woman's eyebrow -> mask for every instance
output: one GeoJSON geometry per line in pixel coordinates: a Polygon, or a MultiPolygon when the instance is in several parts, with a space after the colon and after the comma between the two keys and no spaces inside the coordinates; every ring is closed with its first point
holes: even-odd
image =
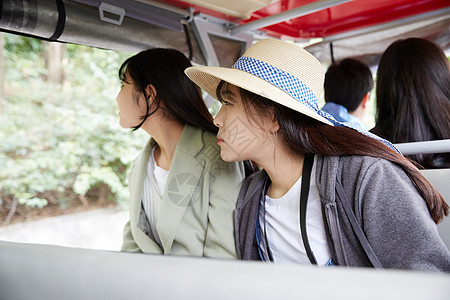
{"type": "Polygon", "coordinates": [[[234,101],[233,98],[236,97],[235,92],[234,94],[231,90],[225,89],[221,91],[221,96],[222,98],[226,98],[228,102],[228,100],[234,101]]]}

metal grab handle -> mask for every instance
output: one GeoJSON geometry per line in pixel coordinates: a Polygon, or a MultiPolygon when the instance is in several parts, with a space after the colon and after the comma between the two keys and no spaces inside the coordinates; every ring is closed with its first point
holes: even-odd
{"type": "Polygon", "coordinates": [[[103,21],[117,25],[121,25],[124,17],[125,15],[125,9],[113,5],[105,2],[104,3],[103,1],[99,7],[99,11],[100,19],[103,21]],[[113,16],[118,16],[118,18],[113,18],[113,16]],[[105,12],[110,15],[105,15],[105,12]]]}
{"type": "Polygon", "coordinates": [[[425,141],[420,142],[400,143],[394,145],[405,155],[420,154],[441,153],[445,153],[450,152],[450,138],[445,140],[441,140],[425,141]]]}

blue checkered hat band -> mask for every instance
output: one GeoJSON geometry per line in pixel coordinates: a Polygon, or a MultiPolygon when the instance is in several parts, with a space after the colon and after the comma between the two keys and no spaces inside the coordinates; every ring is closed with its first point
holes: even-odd
{"type": "Polygon", "coordinates": [[[268,82],[289,94],[292,97],[310,109],[316,112],[318,111],[318,102],[317,98],[311,89],[300,80],[294,76],[267,63],[251,57],[240,57],[232,67],[252,74],[268,82]]]}
{"type": "Polygon", "coordinates": [[[290,74],[271,65],[257,59],[243,56],[236,61],[232,68],[244,71],[254,75],[262,79],[284,91],[305,106],[331,122],[336,126],[341,126],[351,128],[365,135],[380,141],[382,142],[395,151],[401,154],[399,150],[390,142],[375,135],[367,131],[355,127],[350,124],[339,122],[332,116],[326,112],[319,109],[317,98],[310,88],[304,84],[301,80],[290,74]]]}

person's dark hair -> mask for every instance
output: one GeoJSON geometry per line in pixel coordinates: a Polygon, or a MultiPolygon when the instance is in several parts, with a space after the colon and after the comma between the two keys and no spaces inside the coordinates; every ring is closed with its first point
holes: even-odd
{"type": "MultiPolygon", "coordinates": [[[[270,100],[241,88],[239,88],[241,97],[248,116],[252,118],[251,121],[256,122],[263,122],[266,115],[273,111],[280,127],[277,134],[281,134],[284,140],[288,145],[290,150],[295,154],[302,153],[306,154],[339,155],[362,155],[380,158],[388,160],[398,165],[404,170],[426,202],[429,211],[435,223],[439,223],[449,212],[449,207],[437,190],[431,184],[411,162],[381,142],[360,133],[355,130],[345,127],[330,126],[270,100]]],[[[227,89],[228,83],[221,81],[216,90],[216,94],[218,99],[222,100],[222,92],[227,89]]]]}
{"type": "Polygon", "coordinates": [[[213,123],[213,119],[206,106],[202,98],[200,89],[185,75],[184,70],[192,65],[186,56],[177,50],[173,49],[156,48],[143,51],[127,59],[122,65],[119,70],[119,77],[121,81],[127,82],[133,84],[137,93],[142,93],[146,100],[146,114],[142,116],[142,122],[133,128],[135,130],[140,128],[147,118],[153,114],[156,110],[160,109],[164,110],[168,118],[173,118],[182,124],[189,124],[213,133],[217,133],[218,129],[213,123]],[[148,100],[151,95],[147,95],[146,88],[150,84],[156,89],[156,96],[154,101],[155,107],[151,112],[148,100]]]}
{"type": "Polygon", "coordinates": [[[372,74],[368,66],[358,60],[347,58],[338,63],[332,64],[328,69],[325,75],[324,88],[325,93],[324,96],[326,102],[332,102],[346,107],[349,112],[355,111],[361,103],[365,95],[372,90],[374,84],[372,74]]]}
{"type": "MultiPolygon", "coordinates": [[[[434,43],[425,39],[413,38],[396,41],[389,46],[382,56],[378,68],[376,90],[376,126],[370,131],[395,143],[424,141],[446,139],[450,139],[450,78],[449,63],[443,51],[434,43]]],[[[450,153],[444,154],[427,154],[411,155],[410,157],[426,168],[450,168],[450,153]]]]}

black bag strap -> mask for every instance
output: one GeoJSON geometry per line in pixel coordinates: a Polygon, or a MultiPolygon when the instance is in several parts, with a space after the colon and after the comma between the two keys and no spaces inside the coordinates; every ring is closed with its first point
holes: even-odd
{"type": "Polygon", "coordinates": [[[370,245],[362,229],[359,224],[349,203],[348,198],[344,190],[339,178],[337,178],[336,185],[336,190],[338,195],[337,199],[343,207],[349,221],[359,241],[369,260],[374,268],[384,269],[383,268],[376,255],[370,245]]]}
{"type": "Polygon", "coordinates": [[[301,187],[300,204],[300,227],[303,244],[307,253],[307,255],[311,263],[317,265],[316,259],[311,249],[308,238],[306,228],[306,213],[307,203],[310,185],[310,180],[313,162],[314,160],[314,155],[310,154],[306,154],[304,159],[303,166],[301,187]]]}

